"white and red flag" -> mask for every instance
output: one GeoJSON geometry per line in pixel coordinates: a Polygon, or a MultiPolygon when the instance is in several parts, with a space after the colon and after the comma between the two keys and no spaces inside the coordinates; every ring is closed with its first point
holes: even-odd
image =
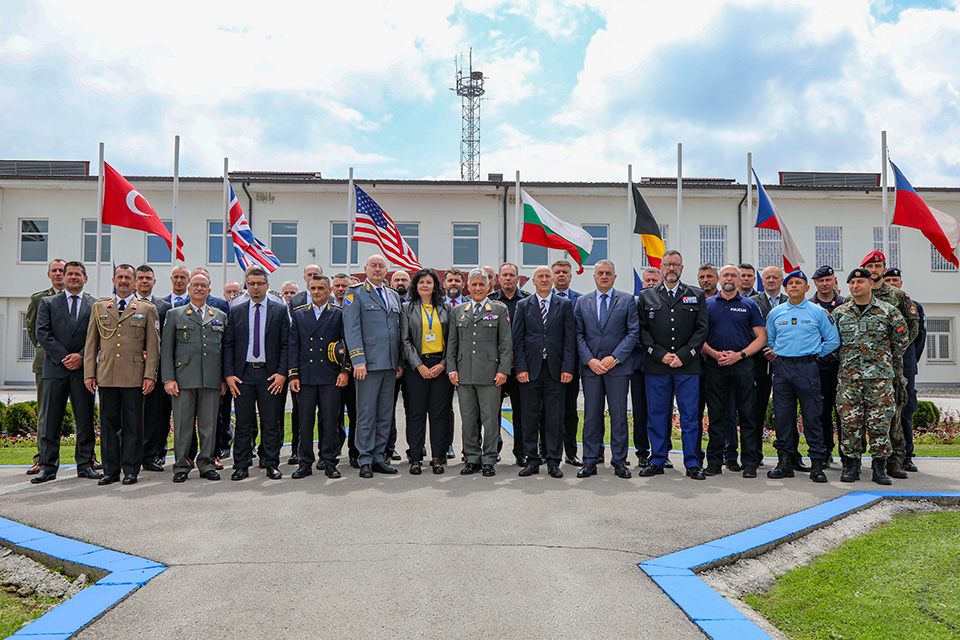
{"type": "MultiPolygon", "coordinates": [[[[127,180],[108,164],[104,161],[104,196],[102,214],[102,223],[139,230],[162,237],[172,251],[172,235],[149,203],[127,180]]],[[[177,238],[177,259],[184,260],[182,238],[177,238]]]]}

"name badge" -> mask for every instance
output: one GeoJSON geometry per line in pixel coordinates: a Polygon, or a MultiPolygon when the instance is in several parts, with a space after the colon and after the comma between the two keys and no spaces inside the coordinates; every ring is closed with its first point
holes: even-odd
{"type": "Polygon", "coordinates": [[[436,335],[433,333],[428,333],[423,336],[426,343],[436,342],[436,335]]]}
{"type": "Polygon", "coordinates": [[[683,296],[681,301],[685,304],[693,304],[697,302],[697,300],[696,296],[683,296]]]}

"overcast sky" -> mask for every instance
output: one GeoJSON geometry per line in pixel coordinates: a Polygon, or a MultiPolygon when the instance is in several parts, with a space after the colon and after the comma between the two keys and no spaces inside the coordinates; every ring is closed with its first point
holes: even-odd
{"type": "Polygon", "coordinates": [[[957,1],[899,2],[889,0],[632,2],[608,0],[565,2],[419,0],[415,2],[170,1],[162,3],[86,1],[0,0],[0,158],[90,160],[95,173],[98,142],[106,143],[107,160],[126,175],[171,175],[174,135],[181,135],[181,175],[220,175],[224,155],[234,170],[317,171],[330,178],[344,178],[352,165],[358,178],[459,178],[460,101],[453,91],[456,54],[473,49],[474,67],[488,76],[481,112],[481,177],[492,171],[533,180],[623,181],[630,163],[635,177],[676,175],[676,142],[683,142],[685,176],[745,179],[748,150],[762,181],[773,184],[781,170],[880,171],[880,130],[887,129],[891,157],[916,186],[960,186],[960,12],[957,1]]]}

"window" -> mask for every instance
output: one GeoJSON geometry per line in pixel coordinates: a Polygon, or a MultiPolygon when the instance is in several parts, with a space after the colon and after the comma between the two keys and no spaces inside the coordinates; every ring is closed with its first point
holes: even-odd
{"type": "Polygon", "coordinates": [[[957,271],[957,267],[947,260],[937,251],[935,247],[931,244],[930,248],[931,252],[931,271],[938,272],[953,272],[957,271]]]}
{"type": "MultiPolygon", "coordinates": [[[[171,250],[167,245],[165,239],[153,234],[146,234],[147,239],[146,262],[151,265],[162,264],[171,264],[171,250]]],[[[166,220],[162,222],[169,232],[172,232],[172,221],[166,220]]]]}
{"type": "Polygon", "coordinates": [[[19,313],[19,325],[20,329],[18,362],[32,362],[35,355],[35,348],[29,338],[27,327],[27,314],[24,310],[19,313]]]}
{"type": "MultiPolygon", "coordinates": [[[[899,227],[888,226],[888,233],[887,250],[885,253],[886,259],[886,264],[888,268],[900,268],[900,254],[899,247],[900,231],[899,227]]],[[[873,245],[875,250],[884,251],[882,240],[883,236],[882,227],[873,227],[873,245]]]]}
{"type": "Polygon", "coordinates": [[[282,222],[270,221],[270,242],[268,246],[283,265],[296,265],[298,261],[297,256],[297,222],[282,222]]]}
{"type": "Polygon", "coordinates": [[[953,363],[955,359],[953,349],[953,318],[947,317],[926,317],[927,343],[925,352],[928,363],[953,363]]]}
{"type": "MultiPolygon", "coordinates": [[[[97,258],[96,253],[97,220],[86,219],[82,221],[83,226],[82,249],[82,256],[81,260],[86,263],[96,263],[97,258]]],[[[105,263],[111,263],[111,225],[105,224],[102,227],[101,246],[101,261],[105,263]]]]}
{"type": "Polygon", "coordinates": [[[726,225],[700,225],[700,264],[709,262],[717,266],[718,269],[726,263],[726,233],[727,229],[726,225]]]}
{"type": "Polygon", "coordinates": [[[843,270],[842,259],[842,247],[841,245],[842,231],[841,227],[823,227],[817,226],[815,229],[815,262],[817,266],[828,265],[839,271],[843,270]]]}
{"type": "MultiPolygon", "coordinates": [[[[670,249],[668,233],[669,225],[659,225],[661,238],[666,249],[670,249]]],[[[640,262],[639,265],[644,268],[650,266],[645,250],[641,250],[640,262]]]]}
{"type": "Polygon", "coordinates": [[[581,227],[588,232],[593,238],[593,246],[587,259],[583,262],[583,266],[592,266],[602,259],[608,259],[609,229],[609,225],[592,225],[586,224],[581,227]]]}
{"type": "Polygon", "coordinates": [[[20,234],[20,262],[27,262],[46,263],[48,259],[48,219],[25,219],[20,221],[21,225],[20,234]]]}
{"type": "MultiPolygon", "coordinates": [[[[223,221],[208,221],[208,243],[207,264],[223,264],[223,221]]],[[[227,260],[228,264],[233,264],[236,259],[231,233],[227,238],[227,260]]]]}
{"type": "Polygon", "coordinates": [[[418,257],[420,256],[419,245],[419,223],[394,223],[398,231],[404,240],[418,257]]]}
{"type": "Polygon", "coordinates": [[[526,266],[540,266],[548,263],[548,248],[541,246],[527,243],[523,243],[522,263],[526,266]]]}
{"type": "Polygon", "coordinates": [[[758,245],[757,262],[756,266],[758,271],[762,271],[765,267],[773,265],[778,266],[783,265],[783,256],[781,235],[779,230],[772,229],[758,228],[758,245]]]}
{"type": "Polygon", "coordinates": [[[471,267],[475,267],[479,265],[479,223],[453,223],[453,264],[456,266],[471,267]]]}
{"type": "Polygon", "coordinates": [[[351,234],[348,233],[349,223],[345,222],[331,222],[331,264],[336,265],[347,265],[347,246],[350,242],[351,249],[350,264],[358,264],[358,244],[356,241],[348,242],[351,234]]]}

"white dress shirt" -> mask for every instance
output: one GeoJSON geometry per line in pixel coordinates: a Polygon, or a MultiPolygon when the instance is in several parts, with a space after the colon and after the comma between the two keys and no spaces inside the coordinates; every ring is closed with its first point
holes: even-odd
{"type": "Polygon", "coordinates": [[[248,345],[246,359],[247,362],[265,362],[265,328],[267,317],[268,300],[264,299],[260,304],[259,342],[260,348],[260,354],[256,358],[253,354],[254,336],[254,322],[256,311],[256,303],[252,300],[249,301],[248,314],[248,345]]]}

